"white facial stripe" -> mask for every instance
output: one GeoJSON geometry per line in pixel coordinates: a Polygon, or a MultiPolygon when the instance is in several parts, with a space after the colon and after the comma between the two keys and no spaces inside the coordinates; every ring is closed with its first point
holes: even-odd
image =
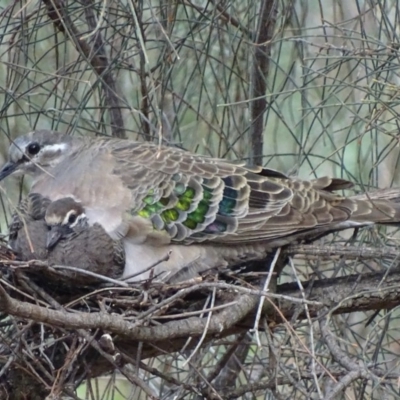
{"type": "Polygon", "coordinates": [[[52,200],[54,201],[59,200],[63,198],[67,198],[68,197],[72,199],[77,203],[81,203],[81,202],[77,197],[72,194],[61,193],[61,194],[56,195],[51,197],[52,200]]]}
{"type": "Polygon", "coordinates": [[[66,143],[60,143],[56,144],[48,145],[44,146],[45,151],[51,152],[55,152],[54,153],[59,151],[62,152],[68,148],[66,147],[68,147],[66,143]]]}
{"type": "Polygon", "coordinates": [[[70,228],[72,228],[76,226],[80,221],[85,219],[87,218],[84,212],[78,215],[76,213],[76,211],[74,210],[70,210],[66,215],[62,223],[62,225],[69,225],[69,223],[68,221],[70,216],[72,215],[77,215],[77,218],[75,222],[72,224],[70,224],[70,228]]]}
{"type": "Polygon", "coordinates": [[[75,210],[72,210],[68,211],[64,218],[63,222],[62,220],[62,225],[68,225],[68,221],[71,215],[76,215],[76,214],[75,210]]]}

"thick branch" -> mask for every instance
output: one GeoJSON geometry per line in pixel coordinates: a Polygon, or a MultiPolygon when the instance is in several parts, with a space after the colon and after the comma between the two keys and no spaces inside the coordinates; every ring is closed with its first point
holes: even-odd
{"type": "Polygon", "coordinates": [[[269,59],[271,51],[271,45],[276,19],[276,8],[274,0],[266,0],[260,2],[259,22],[254,45],[254,55],[251,75],[250,112],[251,128],[250,126],[251,148],[251,152],[250,159],[251,163],[258,165],[262,165],[263,145],[264,115],[267,105],[266,96],[266,91],[267,87],[266,83],[269,70],[269,59]]]}
{"type": "MultiPolygon", "coordinates": [[[[313,282],[313,286],[308,301],[320,301],[331,311],[335,314],[340,314],[361,311],[388,309],[392,308],[400,304],[400,297],[398,289],[400,282],[400,270],[396,269],[385,276],[388,271],[374,273],[354,275],[331,279],[322,280],[313,282]]],[[[297,298],[301,298],[301,293],[295,283],[279,285],[276,293],[297,298]]],[[[293,302],[289,300],[278,300],[279,310],[286,319],[290,319],[295,310],[295,306],[293,302]]],[[[321,307],[309,302],[308,307],[311,316],[316,316],[321,307]]],[[[278,315],[268,317],[277,321],[283,320],[278,315]]],[[[311,282],[304,282],[303,285],[305,290],[311,282]]],[[[301,319],[306,316],[302,312],[299,317],[301,319]]]]}
{"type": "Polygon", "coordinates": [[[258,299],[256,296],[246,295],[241,295],[237,300],[236,304],[226,308],[218,314],[214,315],[207,324],[207,318],[189,318],[179,321],[170,322],[163,324],[160,330],[160,326],[150,327],[137,326],[133,323],[128,322],[121,316],[99,312],[95,313],[69,313],[65,311],[61,311],[53,310],[13,299],[6,292],[2,286],[0,286],[0,310],[16,317],[25,318],[53,326],[74,329],[100,329],[123,336],[130,340],[155,343],[159,341],[183,338],[190,336],[200,336],[207,327],[208,335],[222,332],[228,330],[247,315],[256,306],[258,299]]]}
{"type": "Polygon", "coordinates": [[[384,260],[382,259],[391,260],[400,259],[400,251],[394,248],[386,247],[349,246],[337,245],[313,245],[292,245],[285,249],[285,255],[293,256],[310,259],[314,258],[320,260],[331,260],[334,258],[344,257],[347,259],[361,259],[366,260],[370,259],[377,260],[384,260]]]}

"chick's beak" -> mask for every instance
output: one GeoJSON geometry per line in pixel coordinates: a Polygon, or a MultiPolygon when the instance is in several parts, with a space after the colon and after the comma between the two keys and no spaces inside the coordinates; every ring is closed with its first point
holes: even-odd
{"type": "Polygon", "coordinates": [[[61,239],[62,235],[62,230],[61,226],[57,225],[52,227],[51,227],[47,234],[46,248],[49,250],[51,250],[58,242],[61,239]]]}
{"type": "Polygon", "coordinates": [[[19,165],[16,163],[10,162],[8,162],[1,168],[0,173],[0,181],[10,175],[18,169],[19,165]]]}

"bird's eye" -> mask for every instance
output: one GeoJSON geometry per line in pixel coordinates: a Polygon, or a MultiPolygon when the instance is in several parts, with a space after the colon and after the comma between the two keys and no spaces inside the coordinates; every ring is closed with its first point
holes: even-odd
{"type": "Polygon", "coordinates": [[[75,214],[71,214],[68,219],[68,223],[71,224],[75,223],[77,219],[77,216],[75,214]]]}
{"type": "Polygon", "coordinates": [[[40,150],[40,146],[39,143],[35,142],[33,142],[27,146],[27,150],[29,154],[30,155],[32,156],[37,154],[40,150]]]}

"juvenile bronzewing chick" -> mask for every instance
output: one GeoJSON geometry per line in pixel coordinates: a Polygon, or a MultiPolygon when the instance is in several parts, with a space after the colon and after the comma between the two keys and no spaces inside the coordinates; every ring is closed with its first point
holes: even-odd
{"type": "MultiPolygon", "coordinates": [[[[14,215],[10,230],[10,245],[21,260],[29,260],[34,259],[47,260],[50,265],[58,265],[71,266],[114,278],[122,274],[125,262],[122,243],[112,239],[99,224],[89,225],[82,205],[71,198],[63,198],[52,202],[38,194],[30,194],[26,200],[19,206],[19,212],[14,215]]],[[[89,276],[68,271],[63,273],[71,279],[87,283],[95,279],[89,276]]]]}

